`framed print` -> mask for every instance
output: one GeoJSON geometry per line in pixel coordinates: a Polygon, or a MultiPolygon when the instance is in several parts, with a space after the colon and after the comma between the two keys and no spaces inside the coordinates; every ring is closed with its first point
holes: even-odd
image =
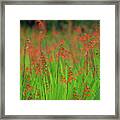
{"type": "Polygon", "coordinates": [[[73,119],[119,119],[119,23],[120,5],[118,1],[83,1],[79,0],[80,1],[8,1],[2,1],[1,4],[2,11],[1,12],[1,81],[1,118],[4,119],[73,119]]]}
{"type": "Polygon", "coordinates": [[[21,20],[20,23],[21,24],[20,29],[20,70],[21,68],[20,75],[20,99],[23,100],[99,100],[100,98],[100,53],[100,28],[100,21],[98,20],[40,20],[21,20]],[[87,28],[90,24],[91,29],[87,28]],[[94,86],[92,89],[88,86],[94,86]],[[31,28],[27,27],[29,26],[34,26],[31,28]],[[92,52],[95,51],[95,54],[92,52]],[[89,42],[85,42],[89,40],[89,42]],[[81,79],[81,81],[78,80],[81,79]]]}

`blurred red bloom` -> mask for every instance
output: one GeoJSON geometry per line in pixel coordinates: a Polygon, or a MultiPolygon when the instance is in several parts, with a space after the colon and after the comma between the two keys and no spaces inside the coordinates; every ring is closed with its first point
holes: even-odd
{"type": "Polygon", "coordinates": [[[33,60],[31,64],[34,65],[35,65],[35,62],[33,60]]]}
{"type": "Polygon", "coordinates": [[[36,72],[35,72],[37,76],[39,72],[37,70],[36,72]]]}
{"type": "Polygon", "coordinates": [[[85,41],[89,40],[91,37],[90,35],[86,33],[85,35],[80,37],[80,41],[84,42],[85,41]]]}
{"type": "Polygon", "coordinates": [[[29,70],[29,68],[27,66],[26,69],[27,73],[29,70]]]}
{"type": "Polygon", "coordinates": [[[87,40],[88,40],[92,37],[88,34],[85,35],[87,40]]]}
{"type": "Polygon", "coordinates": [[[96,36],[98,35],[98,32],[93,32],[93,35],[96,36]]]}
{"type": "Polygon", "coordinates": [[[81,33],[81,31],[80,27],[78,27],[74,30],[76,31],[74,32],[81,33]]]}
{"type": "Polygon", "coordinates": [[[86,36],[81,36],[80,39],[80,41],[86,41],[87,40],[86,36]]]}
{"type": "Polygon", "coordinates": [[[54,61],[53,60],[53,57],[51,55],[49,61],[50,62],[54,61]]]}
{"type": "Polygon", "coordinates": [[[60,44],[64,44],[64,40],[63,38],[60,42],[60,44]]]}
{"type": "Polygon", "coordinates": [[[35,49],[34,52],[35,55],[39,55],[40,54],[40,50],[39,49],[35,49]]]}
{"type": "Polygon", "coordinates": [[[54,35],[58,35],[60,33],[57,31],[53,31],[52,34],[54,35]]]}

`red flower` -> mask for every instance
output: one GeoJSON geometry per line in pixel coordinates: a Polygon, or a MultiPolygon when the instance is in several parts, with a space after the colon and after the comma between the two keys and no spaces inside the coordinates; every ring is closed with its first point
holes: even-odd
{"type": "Polygon", "coordinates": [[[64,59],[66,56],[63,54],[61,54],[62,58],[64,59]]]}
{"type": "Polygon", "coordinates": [[[35,55],[39,55],[40,53],[39,49],[35,49],[34,52],[35,55]]]}
{"type": "Polygon", "coordinates": [[[64,50],[63,46],[62,48],[61,46],[60,50],[64,50]]]}
{"type": "Polygon", "coordinates": [[[82,42],[90,39],[92,37],[90,35],[86,33],[85,35],[80,37],[80,41],[82,41],[82,42]]]}
{"type": "Polygon", "coordinates": [[[80,38],[80,42],[81,40],[82,42],[87,40],[86,36],[81,36],[80,38]]]}
{"type": "Polygon", "coordinates": [[[35,65],[35,62],[33,60],[31,64],[34,65],[35,65]]]}
{"type": "Polygon", "coordinates": [[[51,55],[49,61],[52,62],[53,61],[53,57],[51,55]]]}
{"type": "Polygon", "coordinates": [[[38,71],[34,72],[37,74],[35,75],[38,75],[38,71]]]}
{"type": "Polygon", "coordinates": [[[81,31],[80,27],[78,27],[74,30],[76,31],[74,32],[81,33],[81,31]]]}
{"type": "Polygon", "coordinates": [[[87,40],[88,40],[92,37],[88,34],[85,35],[87,40]]]}
{"type": "Polygon", "coordinates": [[[53,31],[52,34],[54,35],[58,35],[60,33],[57,31],[53,31]]]}
{"type": "Polygon", "coordinates": [[[64,44],[64,40],[63,38],[60,42],[60,44],[64,44]]]}
{"type": "Polygon", "coordinates": [[[29,68],[27,66],[26,69],[27,73],[29,70],[29,68]]]}
{"type": "Polygon", "coordinates": [[[96,36],[99,34],[97,32],[93,32],[93,35],[96,36]]]}

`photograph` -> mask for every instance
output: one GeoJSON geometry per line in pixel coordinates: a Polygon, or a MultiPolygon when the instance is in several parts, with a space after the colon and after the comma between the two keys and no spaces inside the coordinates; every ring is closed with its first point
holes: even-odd
{"type": "Polygon", "coordinates": [[[20,78],[20,100],[100,100],[100,20],[20,20],[20,78]]]}

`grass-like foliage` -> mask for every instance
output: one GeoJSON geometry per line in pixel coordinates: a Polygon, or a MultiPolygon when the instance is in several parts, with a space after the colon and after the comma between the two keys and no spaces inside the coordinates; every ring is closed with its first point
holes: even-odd
{"type": "Polygon", "coordinates": [[[77,21],[65,21],[62,23],[67,22],[60,26],[59,23],[63,21],[40,21],[37,20],[32,26],[28,25],[21,24],[20,29],[20,99],[23,100],[100,100],[100,35],[99,24],[96,24],[96,21],[93,21],[90,25],[84,22],[77,21]],[[49,28],[46,27],[49,26],[49,28]]]}

